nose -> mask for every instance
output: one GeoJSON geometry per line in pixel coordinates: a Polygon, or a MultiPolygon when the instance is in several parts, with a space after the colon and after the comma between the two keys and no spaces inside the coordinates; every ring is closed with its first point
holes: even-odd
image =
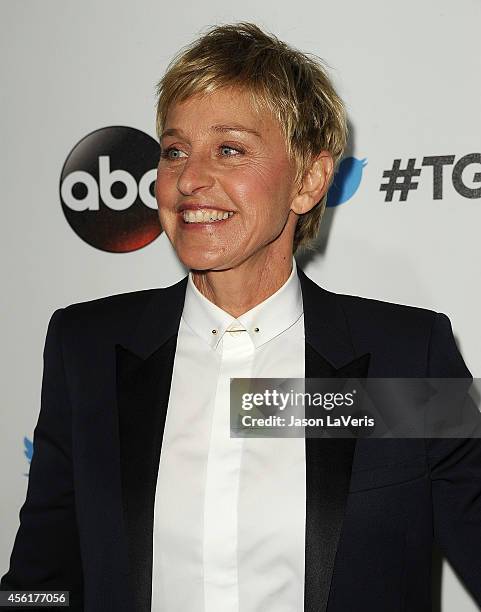
{"type": "Polygon", "coordinates": [[[178,190],[184,195],[191,195],[200,189],[212,186],[214,179],[209,166],[209,160],[199,154],[191,154],[184,163],[180,174],[178,178],[177,185],[178,190]]]}

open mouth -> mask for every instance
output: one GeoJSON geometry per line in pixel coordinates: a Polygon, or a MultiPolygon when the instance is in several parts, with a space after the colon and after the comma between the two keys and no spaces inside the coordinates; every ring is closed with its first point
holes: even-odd
{"type": "Polygon", "coordinates": [[[202,210],[198,209],[196,210],[184,210],[181,214],[184,222],[188,224],[193,224],[214,223],[227,220],[235,214],[231,210],[230,212],[211,209],[204,209],[202,210]]]}

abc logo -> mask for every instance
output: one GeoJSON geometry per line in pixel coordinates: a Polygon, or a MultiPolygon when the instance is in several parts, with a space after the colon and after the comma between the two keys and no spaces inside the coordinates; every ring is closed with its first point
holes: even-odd
{"type": "Polygon", "coordinates": [[[147,245],[157,238],[162,231],[158,216],[154,188],[160,151],[159,144],[150,136],[133,128],[121,126],[111,126],[94,131],[77,143],[68,156],[62,169],[60,183],[60,194],[63,211],[68,222],[77,235],[90,245],[103,251],[120,253],[134,251],[147,245]]]}

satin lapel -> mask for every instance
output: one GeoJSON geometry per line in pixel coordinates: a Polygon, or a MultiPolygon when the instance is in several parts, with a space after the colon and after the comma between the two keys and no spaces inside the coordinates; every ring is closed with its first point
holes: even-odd
{"type": "Polygon", "coordinates": [[[153,545],[153,528],[155,495],[162,440],[170,391],[178,332],[186,286],[185,279],[173,287],[156,291],[142,313],[130,339],[124,345],[116,344],[117,398],[120,450],[120,461],[123,511],[127,538],[130,574],[130,583],[136,612],[151,612],[153,545]]]}
{"type": "MultiPolygon", "coordinates": [[[[306,458],[306,526],[304,612],[324,612],[327,607],[334,565],[346,507],[356,440],[347,438],[305,438],[306,458]]],[[[298,268],[303,296],[305,329],[305,378],[318,378],[362,376],[367,374],[369,355],[357,357],[351,342],[348,328],[342,312],[335,302],[335,296],[323,290],[314,283],[298,268]]]]}

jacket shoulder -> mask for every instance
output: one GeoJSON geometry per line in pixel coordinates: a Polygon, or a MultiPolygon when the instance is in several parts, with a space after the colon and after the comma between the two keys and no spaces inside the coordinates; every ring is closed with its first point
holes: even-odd
{"type": "Polygon", "coordinates": [[[375,299],[344,294],[335,294],[335,299],[343,313],[353,344],[359,353],[372,353],[373,370],[377,376],[394,376],[411,377],[427,375],[432,352],[433,338],[438,338],[440,326],[444,326],[449,331],[443,334],[442,344],[449,347],[450,354],[455,350],[449,320],[445,315],[429,309],[383,301],[375,299]]]}
{"type": "Polygon", "coordinates": [[[89,300],[70,304],[61,309],[64,330],[67,334],[76,333],[100,332],[104,335],[109,335],[109,332],[116,335],[128,333],[131,326],[135,325],[153,302],[159,307],[159,316],[162,316],[162,305],[168,306],[185,288],[186,277],[180,281],[170,286],[146,289],[110,295],[89,300]]]}
{"type": "Polygon", "coordinates": [[[376,299],[346,294],[334,294],[339,305],[345,313],[351,320],[370,327],[383,328],[387,331],[389,329],[401,331],[407,327],[413,331],[421,332],[432,327],[434,320],[439,313],[431,309],[409,305],[384,301],[376,299]]]}
{"type": "Polygon", "coordinates": [[[382,329],[386,332],[390,330],[395,333],[403,326],[407,326],[414,330],[422,331],[431,326],[438,313],[430,309],[379,300],[372,298],[349,294],[333,292],[319,285],[309,277],[299,268],[299,275],[303,289],[303,297],[307,299],[307,305],[313,304],[316,311],[314,316],[321,316],[320,309],[329,316],[333,317],[341,327],[347,322],[348,326],[361,327],[371,330],[382,329]]]}
{"type": "Polygon", "coordinates": [[[167,288],[152,288],[148,289],[140,290],[109,295],[69,304],[63,307],[64,312],[66,317],[83,317],[100,316],[103,314],[111,315],[117,313],[130,310],[136,310],[148,301],[153,294],[160,292],[167,288]]]}

